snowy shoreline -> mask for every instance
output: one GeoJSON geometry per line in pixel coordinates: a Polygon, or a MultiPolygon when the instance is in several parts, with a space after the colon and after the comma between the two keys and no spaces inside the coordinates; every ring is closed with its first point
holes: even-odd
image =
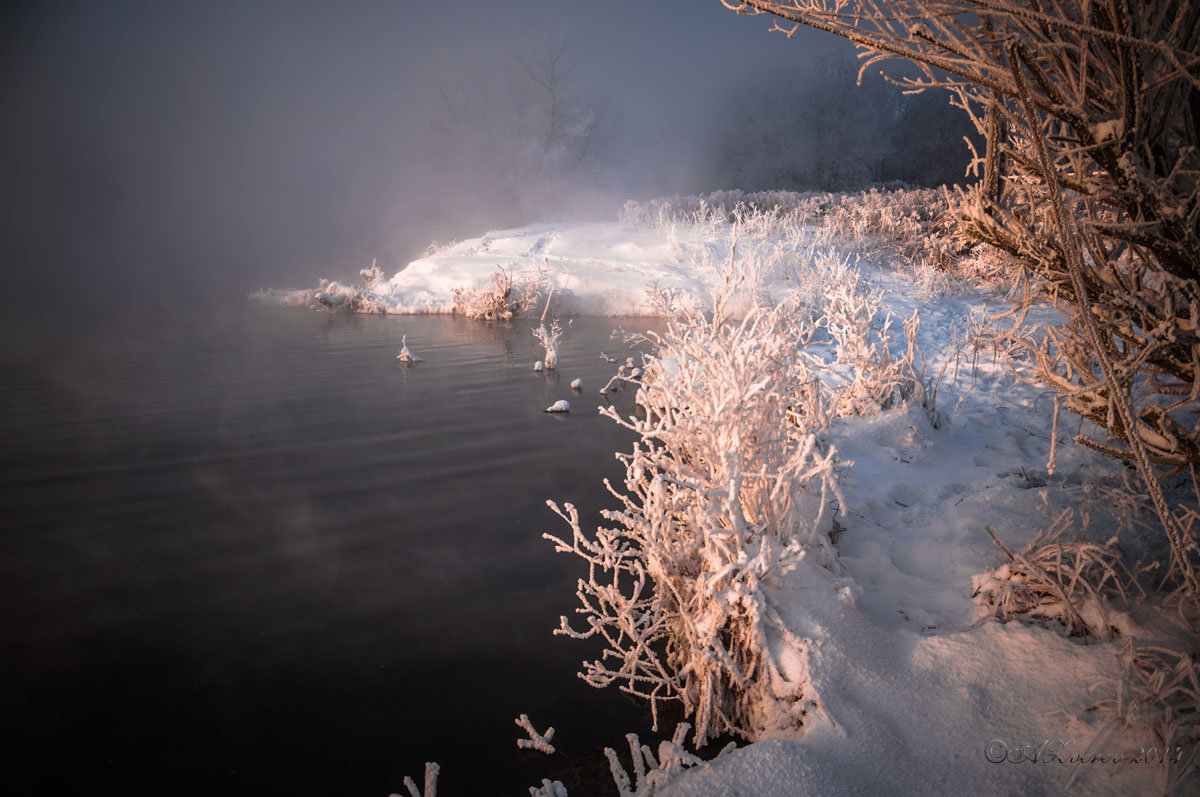
{"type": "MultiPolygon", "coordinates": [[[[1091,488],[1121,481],[1121,466],[1070,443],[1070,435],[1060,429],[1057,470],[1046,471],[1052,437],[1049,391],[1019,381],[1001,361],[966,354],[967,331],[974,319],[1002,312],[1006,306],[998,297],[851,256],[823,230],[798,223],[787,229],[742,230],[736,249],[750,277],[741,294],[746,303],[775,305],[792,296],[815,303],[823,283],[808,276],[822,266],[826,279],[859,279],[892,319],[921,316],[916,340],[929,375],[939,375],[938,415],[911,404],[833,421],[826,437],[849,465],[843,478],[836,567],[822,567],[810,556],[763,590],[788,629],[788,639],[767,635],[767,653],[788,683],[802,684],[807,707],[797,725],[768,730],[759,740],[662,780],[658,793],[684,795],[1007,793],[1059,791],[1071,782],[1089,793],[1114,795],[1157,788],[1159,768],[1146,764],[1069,765],[1053,759],[1022,762],[994,751],[1035,749],[1047,741],[1062,759],[1090,752],[1129,755],[1154,743],[1142,730],[1108,728],[1096,708],[1122,678],[1122,643],[1172,642],[1174,632],[1156,615],[1133,606],[1111,612],[1117,640],[1074,640],[1052,624],[982,622],[972,594],[973,577],[1001,565],[1003,556],[983,528],[988,525],[1014,550],[1025,545],[1064,507],[1077,506],[1091,512],[1090,536],[1102,540],[1117,533],[1120,511],[1091,488]]],[[[400,314],[456,312],[461,289],[486,290],[499,267],[509,274],[528,275],[554,287],[554,315],[653,316],[665,312],[650,288],[684,297],[704,298],[718,288],[735,236],[732,225],[712,216],[656,225],[613,223],[539,225],[488,233],[416,260],[387,280],[368,272],[365,286],[324,283],[316,289],[260,292],[251,296],[257,302],[321,310],[400,314]]],[[[1047,307],[1038,321],[1051,324],[1057,317],[1047,307]]]]}
{"type": "Polygon", "coordinates": [[[498,267],[515,276],[543,275],[554,286],[560,315],[618,316],[630,317],[658,315],[646,296],[645,285],[656,283],[670,289],[704,293],[709,287],[701,276],[690,272],[662,230],[637,228],[614,223],[538,225],[492,232],[454,244],[412,262],[388,279],[362,286],[333,281],[311,289],[264,290],[250,295],[260,303],[319,310],[398,314],[455,313],[455,290],[466,288],[485,289],[491,284],[498,267]]]}

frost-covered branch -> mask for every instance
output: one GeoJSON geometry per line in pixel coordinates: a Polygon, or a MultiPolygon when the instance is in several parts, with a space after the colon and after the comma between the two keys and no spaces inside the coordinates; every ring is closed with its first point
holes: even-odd
{"type": "Polygon", "coordinates": [[[550,743],[555,733],[555,729],[549,726],[544,733],[538,733],[526,714],[522,714],[513,722],[528,733],[529,739],[518,739],[517,746],[523,749],[533,749],[551,756],[555,751],[555,747],[550,743]]]}
{"type": "MultiPolygon", "coordinates": [[[[416,784],[411,777],[405,775],[404,784],[409,793],[409,797],[436,797],[437,793],[437,781],[440,770],[440,766],[435,762],[427,762],[425,766],[424,785],[423,792],[419,790],[416,784]]],[[[388,797],[402,797],[397,794],[393,794],[388,797]]]]}
{"type": "Polygon", "coordinates": [[[554,319],[550,328],[546,327],[545,321],[554,292],[554,288],[552,284],[546,300],[539,327],[531,331],[543,346],[545,350],[544,366],[546,370],[556,370],[558,362],[558,356],[557,345],[563,331],[557,319],[554,319]]]}
{"type": "Polygon", "coordinates": [[[548,329],[544,323],[531,331],[545,349],[544,366],[546,370],[553,370],[557,368],[558,360],[557,346],[563,330],[556,318],[548,329]]]}
{"type": "MultiPolygon", "coordinates": [[[[685,749],[684,741],[690,728],[689,723],[683,722],[677,725],[671,739],[660,742],[657,757],[649,746],[641,743],[637,734],[629,733],[626,737],[629,746],[632,768],[632,780],[629,772],[625,770],[615,750],[606,747],[604,752],[609,761],[612,776],[620,797],[650,797],[667,785],[672,778],[687,768],[706,763],[685,749]]],[[[731,743],[718,753],[717,759],[734,749],[736,745],[731,743]]]]}

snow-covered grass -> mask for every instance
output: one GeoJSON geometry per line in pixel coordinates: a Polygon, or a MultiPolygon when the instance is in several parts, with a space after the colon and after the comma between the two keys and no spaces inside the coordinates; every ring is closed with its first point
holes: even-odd
{"type": "Polygon", "coordinates": [[[1126,585],[1134,583],[1116,548],[1117,537],[1110,538],[1107,545],[1085,539],[1064,539],[1064,534],[1072,525],[1073,509],[1067,508],[1043,531],[1021,551],[1013,553],[989,528],[985,527],[1007,557],[1009,562],[973,579],[974,595],[980,610],[976,619],[994,618],[1004,621],[1022,616],[1051,619],[1061,623],[1070,635],[1081,636],[1090,634],[1112,639],[1119,631],[1110,624],[1106,593],[1112,593],[1126,600],[1126,585]]]}
{"type": "MultiPolygon", "coordinates": [[[[934,191],[900,191],[828,195],[722,193],[628,204],[615,224],[544,225],[494,232],[432,252],[386,280],[374,267],[357,288],[324,282],[315,290],[262,293],[258,299],[306,307],[373,312],[459,312],[492,321],[532,317],[552,293],[557,314],[666,316],[667,331],[642,337],[641,363],[626,362],[609,386],[631,386],[637,399],[603,411],[640,437],[633,451],[619,453],[627,471],[605,529],[583,529],[571,504],[553,505],[572,532],[552,540],[589,563],[578,592],[582,629],[564,622],[559,632],[603,638],[607,652],[582,672],[592,685],[616,684],[650,702],[677,701],[694,724],[697,743],[731,732],[754,742],[705,763],[677,746],[654,762],[638,742],[633,748],[634,776],[613,764],[621,794],[1055,793],[1073,782],[1090,794],[1194,788],[1200,694],[1191,617],[1158,588],[1164,552],[1140,497],[1121,487],[1124,467],[1071,442],[1077,430],[1055,420],[1053,392],[1027,380],[1026,343],[1063,316],[1035,304],[1013,336],[994,331],[1011,285],[993,255],[958,241],[945,221],[946,197],[934,191]],[[1147,763],[1062,763],[1072,756],[1130,754],[1151,748],[1174,751],[1147,763]],[[1038,764],[1016,761],[1040,748],[1038,764]]],[[[562,326],[546,326],[545,309],[537,334],[550,358],[562,326]]],[[[561,785],[547,780],[535,793],[562,794],[561,785]]]]}

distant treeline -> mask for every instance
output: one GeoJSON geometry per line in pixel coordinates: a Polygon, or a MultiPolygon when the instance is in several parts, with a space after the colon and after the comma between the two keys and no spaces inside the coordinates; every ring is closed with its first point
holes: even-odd
{"type": "Polygon", "coordinates": [[[864,75],[862,85],[856,85],[859,64],[848,52],[840,51],[817,60],[815,68],[792,75],[747,78],[722,105],[714,125],[713,186],[754,191],[767,189],[845,191],[892,180],[925,187],[968,182],[964,172],[970,153],[962,137],[975,134],[965,112],[949,105],[949,94],[938,90],[907,96],[872,69],[864,75]]]}

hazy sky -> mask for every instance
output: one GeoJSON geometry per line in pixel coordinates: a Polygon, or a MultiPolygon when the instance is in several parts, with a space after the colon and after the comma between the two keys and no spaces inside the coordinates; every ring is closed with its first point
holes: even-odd
{"type": "Polygon", "coordinates": [[[644,195],[712,188],[704,179],[705,134],[733,86],[750,88],[809,67],[813,55],[843,44],[812,31],[787,41],[765,18],[739,18],[715,0],[377,0],[373,2],[86,1],[26,3],[4,12],[0,51],[3,263],[9,288],[55,296],[65,283],[79,286],[78,295],[102,296],[136,284],[139,295],[178,296],[193,289],[239,296],[261,286],[311,285],[316,276],[349,277],[375,257],[392,271],[436,237],[471,237],[490,221],[466,179],[443,179],[457,159],[454,148],[431,159],[432,118],[446,108],[440,92],[449,89],[503,104],[519,56],[531,57],[563,41],[575,98],[604,109],[607,148],[594,182],[599,196],[644,195]]]}

